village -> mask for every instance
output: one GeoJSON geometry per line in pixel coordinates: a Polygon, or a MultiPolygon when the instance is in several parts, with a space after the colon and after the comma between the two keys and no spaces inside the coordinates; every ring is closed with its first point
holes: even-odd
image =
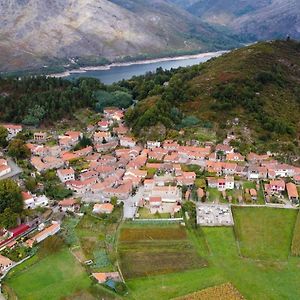
{"type": "MultiPolygon", "coordinates": [[[[246,157],[236,151],[230,142],[236,138],[231,132],[222,143],[200,142],[192,140],[183,144],[174,140],[148,141],[144,144],[135,140],[124,121],[124,110],[113,108],[106,108],[96,124],[89,124],[85,130],[69,130],[61,134],[54,135],[52,131],[34,131],[31,139],[26,142],[26,146],[30,151],[28,174],[37,181],[37,185],[43,190],[43,182],[39,182],[39,178],[48,172],[54,172],[55,182],[69,195],[63,199],[56,199],[41,192],[35,194],[26,189],[21,173],[22,169],[3,152],[0,158],[0,179],[12,178],[21,187],[25,210],[34,210],[41,209],[42,213],[35,215],[15,228],[2,228],[0,240],[0,272],[4,276],[16,265],[21,263],[34,253],[33,249],[41,242],[61,231],[65,215],[83,217],[82,208],[89,206],[94,215],[110,215],[119,204],[123,205],[123,219],[136,220],[170,220],[179,220],[183,222],[185,217],[182,212],[182,206],[187,200],[196,203],[197,223],[202,226],[233,226],[231,205],[250,206],[265,206],[285,208],[297,208],[299,203],[300,168],[277,161],[271,153],[261,154],[249,153],[246,157]],[[16,261],[9,258],[16,248],[23,251],[16,261]],[[85,140],[89,140],[89,145],[77,146],[85,140]]],[[[109,280],[122,280],[118,272],[102,273],[97,272],[92,274],[100,284],[109,280]]],[[[12,140],[25,129],[20,125],[2,124],[8,130],[8,139],[12,140]]]]}

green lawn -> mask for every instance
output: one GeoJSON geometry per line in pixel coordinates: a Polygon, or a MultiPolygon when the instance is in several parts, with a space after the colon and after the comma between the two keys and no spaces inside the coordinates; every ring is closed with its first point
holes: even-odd
{"type": "Polygon", "coordinates": [[[167,219],[171,217],[172,216],[168,213],[161,213],[151,214],[149,209],[145,207],[138,209],[139,217],[141,219],[161,219],[165,218],[167,219]]]}
{"type": "Polygon", "coordinates": [[[91,281],[88,277],[88,275],[78,262],[74,258],[68,249],[65,248],[57,253],[47,257],[39,261],[34,260],[34,263],[30,265],[30,260],[27,264],[27,268],[21,267],[17,270],[5,281],[14,291],[19,300],[41,300],[39,299],[47,300],[47,299],[51,300],[60,299],[63,297],[68,296],[79,290],[85,290],[91,285],[91,281]]]}
{"type": "Polygon", "coordinates": [[[235,233],[242,256],[257,259],[272,259],[279,260],[286,259],[290,252],[290,248],[297,214],[297,210],[292,210],[272,208],[250,208],[242,207],[244,208],[233,207],[233,212],[235,223],[235,233]]]}
{"type": "Polygon", "coordinates": [[[297,221],[296,222],[293,236],[291,252],[292,252],[292,255],[296,256],[300,256],[300,212],[299,212],[297,217],[297,221]]]}
{"type": "Polygon", "coordinates": [[[209,202],[219,202],[221,197],[221,192],[220,192],[215,188],[207,188],[207,192],[209,192],[209,197],[208,197],[209,202]]]}

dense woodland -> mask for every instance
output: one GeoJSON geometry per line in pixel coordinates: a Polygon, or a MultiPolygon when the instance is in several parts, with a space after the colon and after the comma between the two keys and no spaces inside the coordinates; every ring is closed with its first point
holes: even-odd
{"type": "Polygon", "coordinates": [[[113,106],[128,107],[132,102],[132,97],[122,87],[106,87],[96,79],[90,78],[82,78],[75,81],[47,77],[25,77],[21,79],[15,78],[0,78],[0,121],[5,122],[21,123],[25,125],[39,126],[41,123],[50,124],[64,118],[71,118],[74,112],[81,108],[90,108],[102,111],[104,106],[113,106]]]}

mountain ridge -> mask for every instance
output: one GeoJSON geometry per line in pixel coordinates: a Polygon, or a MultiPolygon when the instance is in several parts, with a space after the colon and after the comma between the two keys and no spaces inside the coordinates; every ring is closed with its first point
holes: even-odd
{"type": "Polygon", "coordinates": [[[105,0],[65,0],[61,1],[15,0],[10,1],[0,0],[0,70],[7,71],[41,67],[48,64],[70,64],[70,58],[82,58],[95,64],[128,56],[135,56],[143,54],[157,54],[168,51],[186,51],[197,50],[201,52],[224,48],[239,45],[232,37],[216,30],[188,12],[164,0],[154,0],[149,4],[144,1],[118,0],[111,1],[105,0]]]}
{"type": "Polygon", "coordinates": [[[169,0],[180,6],[210,24],[223,26],[234,31],[236,33],[253,40],[259,40],[279,38],[285,37],[289,35],[296,39],[300,39],[300,2],[296,0],[257,0],[259,1],[246,0],[242,1],[238,0],[191,0],[187,2],[182,0],[169,0]]]}

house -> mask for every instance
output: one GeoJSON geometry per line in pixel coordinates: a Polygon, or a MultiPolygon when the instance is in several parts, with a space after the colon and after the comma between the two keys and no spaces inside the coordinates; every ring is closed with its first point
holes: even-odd
{"type": "Polygon", "coordinates": [[[47,133],[43,132],[35,132],[34,135],[34,140],[37,142],[42,142],[46,141],[47,137],[47,133]]]}
{"type": "Polygon", "coordinates": [[[103,214],[111,214],[114,208],[114,205],[110,204],[112,203],[108,203],[98,204],[98,203],[94,205],[93,210],[94,213],[103,214]]]}
{"type": "Polygon", "coordinates": [[[216,145],[215,151],[217,152],[221,152],[227,155],[227,154],[232,153],[234,153],[234,149],[231,146],[223,144],[220,144],[216,145]]]}
{"type": "Polygon", "coordinates": [[[117,121],[121,121],[124,116],[124,112],[120,109],[113,107],[109,108],[105,108],[103,111],[105,118],[108,119],[117,121]]]}
{"type": "Polygon", "coordinates": [[[179,161],[179,157],[178,152],[173,152],[172,154],[168,154],[165,156],[163,161],[167,163],[178,163],[179,161]]]}
{"type": "Polygon", "coordinates": [[[187,185],[185,186],[190,186],[194,184],[196,179],[196,175],[195,172],[182,172],[182,175],[176,178],[178,185],[182,186],[187,185]]]}
{"type": "Polygon", "coordinates": [[[245,160],[245,157],[243,156],[239,153],[229,153],[227,154],[226,155],[226,160],[229,161],[241,162],[245,160]]]}
{"type": "Polygon", "coordinates": [[[295,176],[293,178],[295,183],[299,185],[300,185],[300,175],[295,176]]]}
{"type": "Polygon", "coordinates": [[[31,163],[34,168],[39,172],[43,172],[47,170],[47,165],[40,159],[42,158],[36,157],[32,157],[31,159],[31,163]]]}
{"type": "Polygon", "coordinates": [[[123,136],[127,134],[129,130],[127,127],[121,124],[117,127],[114,127],[113,130],[113,132],[119,136],[123,136]]]}
{"type": "Polygon", "coordinates": [[[180,147],[178,143],[171,140],[165,140],[163,144],[163,148],[169,151],[177,151],[179,148],[180,147]]]}
{"type": "Polygon", "coordinates": [[[146,170],[142,170],[130,168],[125,172],[124,177],[125,181],[127,177],[128,178],[134,177],[138,178],[142,178],[141,179],[146,177],[147,176],[147,172],[146,170]]]}
{"type": "Polygon", "coordinates": [[[152,190],[155,184],[154,185],[154,180],[152,179],[145,179],[144,182],[144,187],[145,191],[149,191],[152,190]]]}
{"type": "Polygon", "coordinates": [[[7,124],[3,124],[2,126],[7,129],[8,133],[8,135],[7,139],[9,140],[17,136],[17,134],[21,132],[23,128],[22,127],[21,125],[7,124]]]}
{"type": "Polygon", "coordinates": [[[62,183],[66,183],[64,182],[75,180],[75,171],[71,168],[67,169],[58,169],[57,171],[57,175],[62,183]]]}
{"type": "Polygon", "coordinates": [[[290,182],[286,184],[286,187],[289,200],[294,203],[298,203],[299,201],[299,196],[297,188],[297,186],[293,183],[290,182]]]}
{"type": "Polygon", "coordinates": [[[248,169],[247,176],[249,180],[253,180],[266,179],[268,175],[268,169],[266,167],[254,166],[250,166],[248,169]]]}
{"type": "Polygon", "coordinates": [[[130,168],[137,169],[142,167],[146,164],[147,160],[147,157],[143,156],[139,155],[141,156],[138,156],[129,162],[127,166],[128,170],[130,168]]]}
{"type": "Polygon", "coordinates": [[[36,196],[35,194],[34,197],[35,207],[44,207],[48,205],[49,203],[49,199],[44,195],[36,196]]]}
{"type": "Polygon", "coordinates": [[[35,208],[35,201],[32,195],[30,194],[32,193],[21,191],[23,192],[21,192],[24,204],[24,207],[27,209],[31,209],[35,208]]]}
{"type": "Polygon", "coordinates": [[[9,268],[13,266],[14,262],[8,258],[0,254],[0,271],[2,274],[6,272],[9,268]]]}
{"type": "MultiPolygon", "coordinates": [[[[80,174],[80,180],[83,181],[84,181],[91,178],[98,178],[99,173],[97,172],[99,171],[90,170],[85,172],[84,172],[80,174]]],[[[102,165],[101,167],[103,167],[102,165]]]]}
{"type": "Polygon", "coordinates": [[[168,154],[168,151],[161,148],[155,148],[157,149],[152,149],[148,154],[148,158],[151,159],[159,161],[163,161],[164,156],[168,154]]]}
{"type": "Polygon", "coordinates": [[[97,152],[106,152],[110,151],[114,149],[118,146],[118,142],[116,141],[111,141],[103,144],[99,143],[95,145],[95,148],[97,152]]]}
{"type": "Polygon", "coordinates": [[[65,199],[61,201],[58,202],[58,207],[59,205],[60,210],[65,212],[68,211],[73,212],[78,211],[78,210],[80,207],[80,205],[76,199],[70,198],[69,199],[65,199]]]}
{"type": "Polygon", "coordinates": [[[172,203],[181,201],[181,193],[179,188],[175,186],[154,186],[151,192],[150,193],[150,197],[160,197],[163,202],[167,202],[172,203]]]}
{"type": "Polygon", "coordinates": [[[257,163],[268,160],[271,157],[267,154],[264,154],[260,155],[252,152],[250,153],[249,153],[247,157],[247,161],[250,163],[257,163]]]}
{"type": "Polygon", "coordinates": [[[8,162],[4,159],[0,159],[0,177],[4,176],[10,173],[11,172],[11,168],[8,164],[8,162]]]}
{"type": "Polygon", "coordinates": [[[46,169],[58,169],[64,166],[65,163],[64,162],[62,159],[51,156],[47,156],[43,158],[43,161],[46,165],[46,169]]]}
{"type": "Polygon", "coordinates": [[[87,146],[89,147],[86,147],[82,149],[75,151],[74,150],[74,154],[78,156],[79,157],[84,157],[89,155],[92,154],[93,150],[93,147],[91,146],[87,146]]]}
{"type": "Polygon", "coordinates": [[[149,200],[149,209],[151,214],[160,213],[162,212],[162,201],[161,197],[150,197],[149,200]]]}
{"type": "Polygon", "coordinates": [[[111,133],[106,131],[101,131],[99,132],[95,132],[93,136],[94,142],[97,143],[102,143],[106,141],[106,142],[111,140],[111,133]]]}
{"type": "Polygon", "coordinates": [[[90,191],[92,186],[97,183],[98,179],[96,178],[91,178],[83,181],[75,180],[73,180],[66,182],[66,186],[71,190],[79,194],[83,194],[90,191]]]}
{"type": "Polygon", "coordinates": [[[230,176],[226,176],[225,178],[220,178],[208,177],[207,180],[208,187],[212,188],[216,188],[220,191],[230,190],[234,189],[234,178],[230,176]]]}
{"type": "Polygon", "coordinates": [[[281,179],[277,180],[271,180],[269,184],[265,184],[265,190],[268,194],[279,193],[283,192],[285,189],[285,182],[281,179]]]}
{"type": "Polygon", "coordinates": [[[126,136],[122,137],[120,139],[120,146],[125,147],[127,147],[132,148],[136,146],[136,142],[131,138],[126,136]]]}
{"type": "Polygon", "coordinates": [[[107,273],[92,273],[92,275],[100,284],[104,283],[108,280],[118,281],[122,281],[121,280],[120,276],[118,272],[109,272],[107,273]]]}
{"type": "Polygon", "coordinates": [[[60,157],[61,157],[62,160],[68,164],[70,161],[75,160],[79,158],[78,155],[74,154],[76,153],[68,152],[69,151],[61,153],[60,157]]]}
{"type": "Polygon", "coordinates": [[[128,198],[132,190],[133,186],[131,181],[125,181],[117,187],[115,188],[107,188],[103,191],[103,195],[107,198],[116,197],[121,200],[124,200],[128,198]]]}
{"type": "Polygon", "coordinates": [[[58,137],[59,141],[59,146],[60,146],[62,150],[68,150],[75,146],[79,139],[83,137],[83,135],[81,132],[77,131],[68,131],[64,134],[66,135],[60,136],[58,137]]]}
{"type": "Polygon", "coordinates": [[[159,141],[147,141],[147,149],[151,149],[160,148],[161,144],[159,141]]]}
{"type": "Polygon", "coordinates": [[[252,188],[249,190],[249,193],[251,197],[252,200],[257,200],[257,193],[256,189],[252,188]]]}
{"type": "Polygon", "coordinates": [[[53,221],[51,225],[34,236],[30,239],[26,241],[27,245],[32,248],[35,243],[39,243],[41,242],[50,236],[55,235],[60,229],[60,223],[56,222],[53,221]]]}
{"type": "Polygon", "coordinates": [[[98,127],[100,131],[104,131],[104,132],[109,130],[110,123],[108,121],[102,120],[104,121],[99,121],[98,123],[98,127]]]}

